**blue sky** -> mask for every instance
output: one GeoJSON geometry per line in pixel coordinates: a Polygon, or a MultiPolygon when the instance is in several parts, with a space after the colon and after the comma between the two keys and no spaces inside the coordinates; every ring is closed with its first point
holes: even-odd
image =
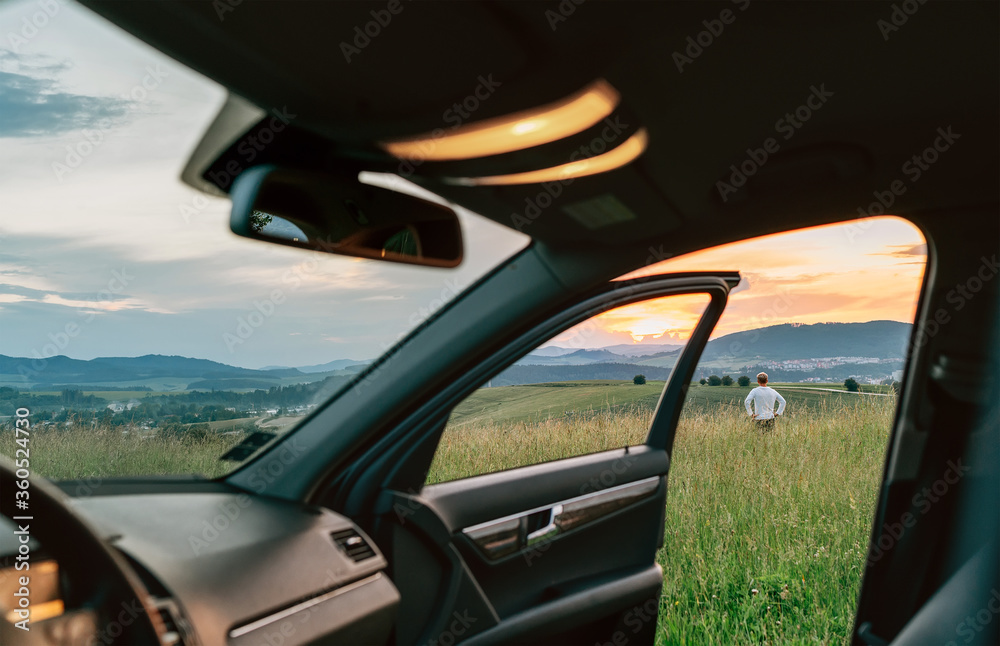
{"type": "Polygon", "coordinates": [[[79,6],[62,2],[30,39],[20,35],[25,23],[43,11],[36,2],[0,2],[0,340],[0,354],[15,356],[134,356],[151,353],[185,355],[249,367],[315,364],[339,358],[369,359],[492,266],[524,245],[527,238],[471,214],[462,213],[469,261],[456,271],[424,269],[305,252],[239,239],[228,231],[228,200],[204,197],[178,180],[182,166],[226,97],[223,89],[164,56],[79,6]]]}

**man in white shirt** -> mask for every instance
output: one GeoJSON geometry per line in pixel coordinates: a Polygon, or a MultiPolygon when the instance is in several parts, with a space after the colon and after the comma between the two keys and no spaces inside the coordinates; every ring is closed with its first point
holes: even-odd
{"type": "Polygon", "coordinates": [[[750,392],[745,400],[745,406],[748,413],[764,431],[772,430],[774,423],[774,419],[782,414],[786,405],[785,399],[775,390],[767,386],[768,378],[767,373],[762,372],[757,375],[758,386],[750,392]],[[774,403],[778,401],[778,411],[774,413],[774,403]],[[752,403],[755,410],[751,408],[752,403]]]}

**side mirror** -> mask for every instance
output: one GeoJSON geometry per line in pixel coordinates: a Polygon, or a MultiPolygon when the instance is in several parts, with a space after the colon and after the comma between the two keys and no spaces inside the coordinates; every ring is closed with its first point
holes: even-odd
{"type": "Polygon", "coordinates": [[[231,189],[232,209],[230,227],[237,235],[263,241],[350,256],[436,267],[456,267],[463,258],[462,236],[457,214],[449,207],[406,194],[336,175],[269,166],[257,166],[241,173],[231,189]]]}

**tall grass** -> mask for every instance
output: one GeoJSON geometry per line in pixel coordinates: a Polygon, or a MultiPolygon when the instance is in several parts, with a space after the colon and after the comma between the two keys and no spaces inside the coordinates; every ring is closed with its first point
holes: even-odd
{"type": "Polygon", "coordinates": [[[652,412],[631,406],[627,409],[609,408],[572,416],[559,416],[532,422],[512,421],[481,421],[448,427],[443,435],[434,457],[426,482],[430,484],[522,466],[642,443],[645,438],[652,412]]]}
{"type": "MultiPolygon", "coordinates": [[[[232,469],[233,462],[221,462],[217,459],[243,437],[239,434],[206,433],[202,437],[167,434],[119,427],[107,428],[92,428],[88,425],[73,425],[68,427],[53,427],[35,428],[30,431],[28,444],[31,473],[53,479],[98,479],[134,475],[201,474],[210,477],[221,475],[232,469]]],[[[0,454],[12,457],[20,446],[16,445],[14,433],[8,428],[0,432],[0,454]]]]}
{"type": "MultiPolygon", "coordinates": [[[[793,409],[779,420],[773,432],[763,435],[736,405],[692,405],[686,408],[679,426],[669,478],[664,546],[657,557],[665,572],[659,624],[658,644],[844,643],[848,642],[895,398],[858,396],[793,409]]],[[[643,442],[651,412],[641,407],[602,410],[533,421],[476,421],[447,429],[427,479],[431,483],[643,442]]],[[[32,471],[54,479],[146,474],[197,473],[221,476],[232,464],[217,461],[241,436],[211,433],[202,438],[106,429],[74,427],[35,429],[30,440],[32,471]]],[[[0,454],[15,455],[14,433],[0,432],[0,454]]]]}
{"type": "Polygon", "coordinates": [[[859,397],[853,406],[845,404],[816,411],[793,411],[779,420],[773,433],[761,434],[738,409],[685,414],[678,433],[669,480],[664,547],[658,557],[666,575],[660,619],[661,644],[848,643],[894,407],[894,398],[859,397]]]}
{"type": "MultiPolygon", "coordinates": [[[[692,407],[683,414],[674,447],[668,492],[664,546],[657,557],[665,576],[657,642],[664,644],[844,643],[848,642],[894,405],[893,397],[858,397],[791,411],[780,419],[772,432],[763,435],[739,407],[692,407]]],[[[474,423],[447,429],[427,479],[430,483],[643,442],[649,422],[648,411],[607,411],[576,418],[561,417],[530,423],[474,423]]]]}

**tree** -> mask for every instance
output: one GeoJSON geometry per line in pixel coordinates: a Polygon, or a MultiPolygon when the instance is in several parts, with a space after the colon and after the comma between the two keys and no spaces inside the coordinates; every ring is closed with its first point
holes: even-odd
{"type": "Polygon", "coordinates": [[[642,385],[646,384],[646,378],[643,374],[634,375],[633,382],[634,385],[642,385]]]}
{"type": "Polygon", "coordinates": [[[708,386],[718,386],[722,384],[722,380],[719,376],[715,375],[710,375],[708,378],[708,386]]]}
{"type": "Polygon", "coordinates": [[[750,384],[750,379],[749,377],[744,375],[739,377],[737,382],[740,387],[748,387],[750,384]]]}
{"type": "Polygon", "coordinates": [[[701,386],[702,385],[703,386],[707,384],[707,380],[705,378],[701,378],[699,382],[701,386]]]}
{"type": "Polygon", "coordinates": [[[858,383],[855,379],[851,378],[847,378],[844,383],[845,388],[849,392],[860,392],[860,387],[858,383]]]}
{"type": "Polygon", "coordinates": [[[274,216],[257,210],[253,210],[250,216],[250,222],[251,230],[258,233],[262,232],[265,227],[272,222],[274,216]]]}
{"type": "Polygon", "coordinates": [[[899,381],[893,380],[891,384],[890,385],[895,395],[897,396],[901,393],[900,392],[901,385],[899,381]]]}
{"type": "Polygon", "coordinates": [[[721,384],[724,386],[731,386],[734,382],[734,380],[729,375],[725,375],[722,377],[721,384]]]}

